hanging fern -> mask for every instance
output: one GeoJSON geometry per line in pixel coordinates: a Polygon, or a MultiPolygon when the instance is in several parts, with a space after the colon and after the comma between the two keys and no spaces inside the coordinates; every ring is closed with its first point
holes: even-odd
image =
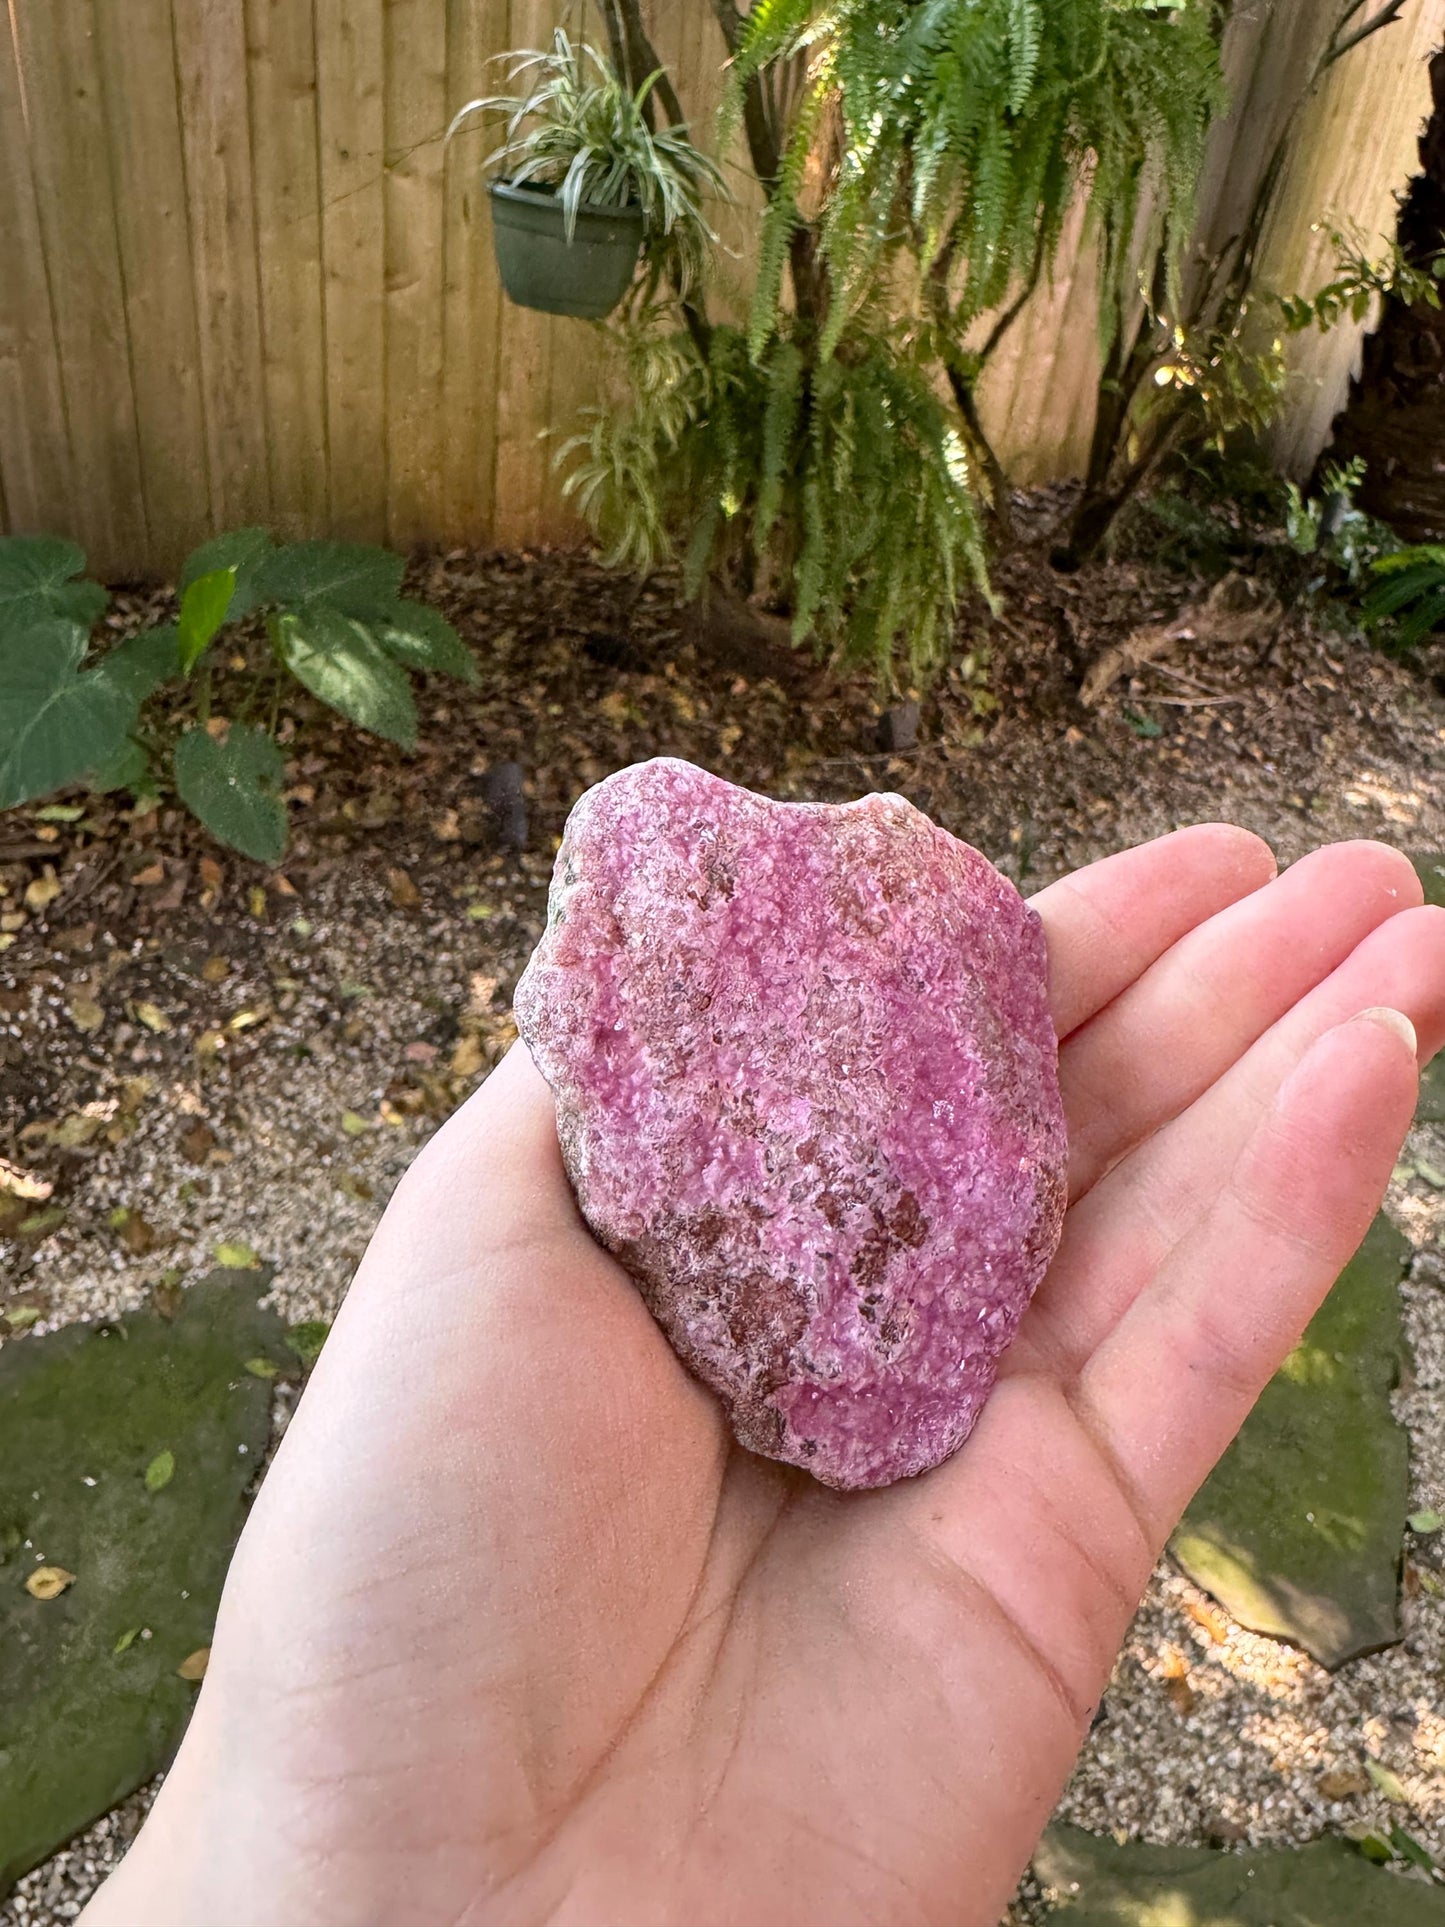
{"type": "Polygon", "coordinates": [[[746,326],[680,327],[677,307],[642,305],[625,334],[629,401],[594,413],[564,451],[569,488],[615,559],[647,569],[672,556],[691,591],[728,572],[748,586],[760,576],[790,607],[795,635],[846,659],[872,662],[885,686],[921,677],[948,657],[959,599],[970,585],[986,586],[980,499],[1000,507],[1005,486],[972,404],[981,356],[967,330],[1049,269],[1070,210],[1083,200],[1102,253],[1101,331],[1113,336],[1138,298],[1139,242],[1157,236],[1176,265],[1189,229],[1206,128],[1220,96],[1216,0],[758,0],[739,18],[719,147],[745,133],[765,202],[746,326]]]}
{"type": "MultiPolygon", "coordinates": [[[[821,241],[846,300],[864,300],[886,250],[860,246],[859,238],[892,231],[894,252],[907,251],[924,271],[946,244],[955,267],[954,318],[959,327],[1001,299],[1038,254],[1047,264],[1074,198],[1084,196],[1110,259],[1103,294],[1105,326],[1111,326],[1120,301],[1119,279],[1147,184],[1164,210],[1168,242],[1176,260],[1189,229],[1207,124],[1221,97],[1215,17],[1209,0],[1187,0],[1158,8],[1114,0],[771,0],[751,13],[735,67],[738,86],[779,59],[806,55],[816,78],[809,108],[816,120],[818,87],[837,98],[844,124],[843,154],[821,224],[821,241]]],[[[779,184],[768,216],[778,232],[800,219],[794,190],[795,156],[779,184]]],[[[781,285],[760,280],[752,341],[758,351],[758,309],[781,285]]]]}
{"type": "Polygon", "coordinates": [[[656,566],[659,530],[674,531],[688,586],[699,590],[720,556],[748,545],[782,552],[798,640],[816,635],[840,660],[872,663],[883,681],[923,676],[946,660],[957,601],[967,583],[984,579],[983,546],[967,452],[925,366],[887,340],[854,334],[826,364],[812,364],[787,334],[775,337],[759,365],[740,330],[716,327],[704,361],[684,333],[651,345],[651,366],[668,371],[663,381],[635,387],[629,408],[594,412],[587,430],[561,451],[569,470],[565,486],[594,519],[612,561],[656,566]]]}

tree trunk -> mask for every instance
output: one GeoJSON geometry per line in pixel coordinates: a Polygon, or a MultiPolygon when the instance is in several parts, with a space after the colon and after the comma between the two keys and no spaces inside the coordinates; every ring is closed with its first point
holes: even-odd
{"type": "MultiPolygon", "coordinates": [[[[1392,300],[1386,303],[1379,328],[1364,344],[1362,370],[1336,423],[1328,458],[1337,461],[1363,456],[1368,468],[1358,496],[1362,506],[1394,527],[1408,541],[1445,541],[1445,310],[1392,300]]],[[[1433,114],[1420,143],[1422,173],[1416,177],[1402,206],[1398,233],[1403,252],[1418,264],[1445,249],[1445,53],[1443,49],[1431,63],[1433,114]]]]}

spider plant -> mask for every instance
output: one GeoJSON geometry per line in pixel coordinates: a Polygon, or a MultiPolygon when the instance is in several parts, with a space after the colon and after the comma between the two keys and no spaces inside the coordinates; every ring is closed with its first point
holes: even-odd
{"type": "Polygon", "coordinates": [[[574,239],[579,213],[586,208],[638,208],[643,216],[645,248],[654,271],[666,269],[681,289],[694,284],[713,236],[702,210],[707,193],[727,193],[719,165],[696,147],[683,126],[652,127],[651,97],[662,70],[657,70],[632,91],[605,57],[588,44],[575,42],[558,26],[548,49],[525,49],[506,54],[510,91],[467,102],[450,124],[448,140],[474,115],[505,115],[505,137],[486,157],[483,166],[517,188],[530,184],[555,192],[568,242],[574,239]]]}

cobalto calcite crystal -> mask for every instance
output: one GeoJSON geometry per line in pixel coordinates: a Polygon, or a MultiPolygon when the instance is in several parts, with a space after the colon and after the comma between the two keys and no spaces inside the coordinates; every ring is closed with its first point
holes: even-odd
{"type": "Polygon", "coordinates": [[[629,767],[587,792],[572,812],[557,862],[547,931],[515,995],[519,1031],[554,1093],[565,1163],[587,1224],[629,1270],[681,1360],[725,1401],[739,1442],[840,1488],[874,1487],[932,1467],[957,1450],[978,1417],[1024,1309],[1056,1247],[1063,1215],[1066,1142],[1040,920],[989,862],[893,794],[837,806],[773,803],[675,759],[629,767]]]}

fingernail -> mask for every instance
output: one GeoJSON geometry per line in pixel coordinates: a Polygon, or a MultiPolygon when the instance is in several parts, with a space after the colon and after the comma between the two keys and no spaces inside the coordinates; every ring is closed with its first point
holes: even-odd
{"type": "Polygon", "coordinates": [[[1403,1013],[1391,1007],[1371,1007],[1359,1013],[1359,1018],[1373,1022],[1392,1032],[1404,1042],[1413,1056],[1418,1053],[1417,1035],[1413,1025],[1403,1013]]]}

